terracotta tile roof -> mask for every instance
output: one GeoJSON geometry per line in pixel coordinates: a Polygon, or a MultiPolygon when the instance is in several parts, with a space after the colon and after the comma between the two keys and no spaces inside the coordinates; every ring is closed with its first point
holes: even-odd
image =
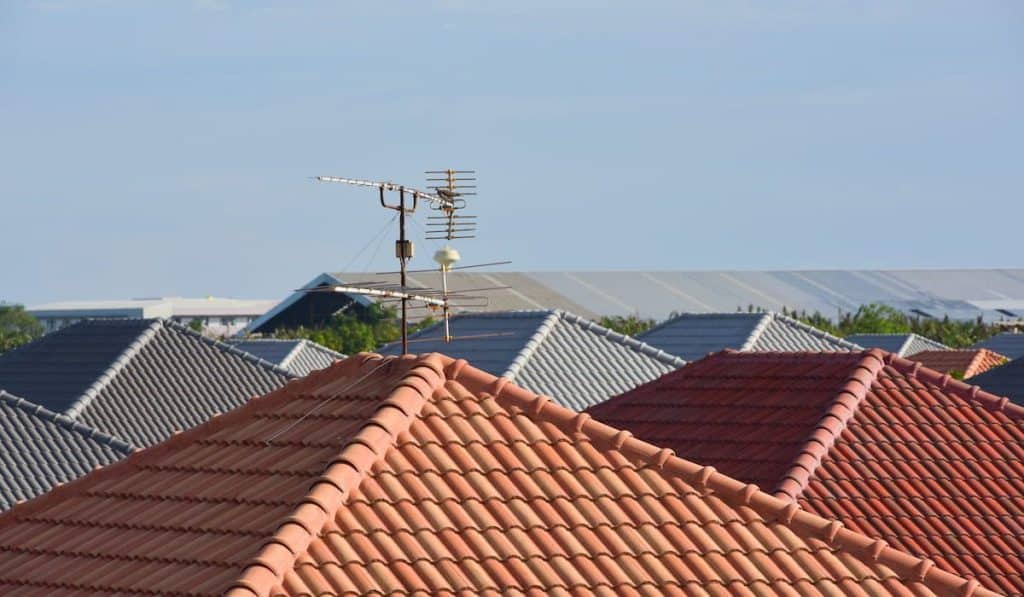
{"type": "Polygon", "coordinates": [[[698,459],[826,517],[835,517],[852,528],[919,556],[931,558],[943,569],[974,578],[993,591],[1024,593],[1024,418],[1024,408],[905,359],[875,349],[864,353],[718,353],[587,411],[598,419],[671,449],[684,458],[698,459]]]}
{"type": "Polygon", "coordinates": [[[534,594],[803,594],[990,595],[981,586],[761,491],[577,413],[459,361],[438,355],[398,358],[357,355],[266,396],[0,515],[0,591],[13,596],[51,592],[216,594],[253,595],[530,592],[534,594]]]}
{"type": "Polygon", "coordinates": [[[970,378],[974,376],[1006,363],[1008,359],[1002,355],[986,349],[969,349],[965,350],[930,350],[917,353],[910,357],[912,361],[919,362],[926,367],[944,373],[958,373],[964,379],[970,378]]]}

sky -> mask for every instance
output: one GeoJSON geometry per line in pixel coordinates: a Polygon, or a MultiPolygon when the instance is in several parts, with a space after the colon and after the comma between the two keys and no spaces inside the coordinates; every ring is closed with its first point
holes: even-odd
{"type": "MultiPolygon", "coordinates": [[[[455,167],[477,170],[480,191],[467,212],[479,216],[479,238],[456,243],[466,264],[508,259],[507,271],[999,267],[1024,265],[1020,241],[1024,203],[1024,7],[1019,1],[674,0],[670,2],[534,1],[342,2],[50,0],[0,3],[0,217],[3,231],[0,300],[24,303],[178,295],[278,299],[323,271],[393,270],[394,225],[369,189],[314,182],[321,174],[387,180],[423,187],[423,170],[455,167]]],[[[421,240],[423,211],[410,228],[418,247],[413,267],[428,267],[437,244],[421,240]]]]}

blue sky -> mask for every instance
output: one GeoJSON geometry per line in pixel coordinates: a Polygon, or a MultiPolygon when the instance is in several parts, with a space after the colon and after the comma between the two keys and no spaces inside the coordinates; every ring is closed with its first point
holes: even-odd
{"type": "MultiPolygon", "coordinates": [[[[458,244],[466,263],[511,258],[514,270],[945,267],[1020,266],[1024,199],[1024,5],[1018,2],[678,1],[659,3],[567,2],[138,2],[56,1],[4,2],[0,9],[0,192],[5,226],[0,299],[28,302],[166,295],[277,298],[322,271],[343,268],[389,219],[368,190],[311,182],[317,173],[422,183],[422,170],[454,166],[478,169],[481,193],[472,209],[480,218],[480,238],[458,244]]],[[[390,235],[375,256],[372,244],[352,269],[392,269],[390,235]]],[[[428,266],[432,245],[420,242],[417,266],[428,266]]]]}

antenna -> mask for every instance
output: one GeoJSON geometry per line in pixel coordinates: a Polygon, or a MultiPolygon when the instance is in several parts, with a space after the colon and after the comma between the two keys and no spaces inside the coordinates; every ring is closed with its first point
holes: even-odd
{"type": "Polygon", "coordinates": [[[315,176],[316,181],[348,184],[358,186],[376,187],[379,191],[379,199],[382,207],[398,212],[399,236],[395,246],[395,255],[400,265],[400,288],[392,288],[357,286],[342,286],[322,287],[314,291],[340,292],[399,299],[401,303],[401,337],[403,354],[408,352],[408,300],[416,300],[435,308],[439,307],[443,310],[447,336],[448,316],[450,311],[446,277],[447,269],[458,260],[458,252],[449,247],[445,248],[454,254],[454,259],[442,267],[442,283],[444,287],[440,299],[435,296],[427,296],[434,293],[424,288],[418,293],[410,293],[407,284],[407,265],[414,255],[414,245],[406,236],[406,216],[414,214],[420,200],[426,201],[432,209],[441,211],[444,215],[429,218],[445,221],[429,224],[434,230],[428,230],[427,239],[440,239],[473,238],[463,234],[475,232],[475,216],[461,216],[456,213],[467,206],[464,196],[475,195],[475,183],[475,171],[450,169],[442,171],[428,171],[428,182],[442,183],[431,186],[432,193],[390,182],[383,182],[332,176],[315,176]],[[385,199],[385,192],[398,192],[399,202],[390,204],[385,199]],[[413,200],[411,206],[407,206],[407,195],[413,200]]]}
{"type": "Polygon", "coordinates": [[[427,240],[448,240],[474,238],[476,229],[476,216],[461,215],[456,213],[466,207],[466,202],[463,197],[476,195],[476,174],[474,170],[455,170],[450,169],[426,171],[428,186],[436,196],[446,199],[448,203],[433,203],[430,208],[443,213],[437,216],[427,216],[427,240]]]}

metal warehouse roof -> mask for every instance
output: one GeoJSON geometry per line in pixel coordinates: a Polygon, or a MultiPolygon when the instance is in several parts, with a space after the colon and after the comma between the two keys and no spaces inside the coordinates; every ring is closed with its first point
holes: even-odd
{"type": "MultiPolygon", "coordinates": [[[[733,312],[751,305],[770,311],[781,311],[785,308],[820,313],[831,318],[870,303],[884,303],[910,314],[940,318],[971,319],[981,316],[988,320],[1024,318],[1024,268],[1000,269],[724,271],[518,272],[455,272],[449,275],[449,286],[456,290],[509,285],[510,289],[486,293],[490,298],[489,310],[560,309],[593,319],[606,315],[634,315],[663,321],[673,313],[733,312]]],[[[338,272],[321,274],[308,284],[381,280],[397,283],[398,275],[338,272]]],[[[304,293],[294,293],[248,329],[254,331],[301,299],[304,293]]],[[[410,285],[440,288],[439,273],[414,273],[409,275],[410,285]]]]}

